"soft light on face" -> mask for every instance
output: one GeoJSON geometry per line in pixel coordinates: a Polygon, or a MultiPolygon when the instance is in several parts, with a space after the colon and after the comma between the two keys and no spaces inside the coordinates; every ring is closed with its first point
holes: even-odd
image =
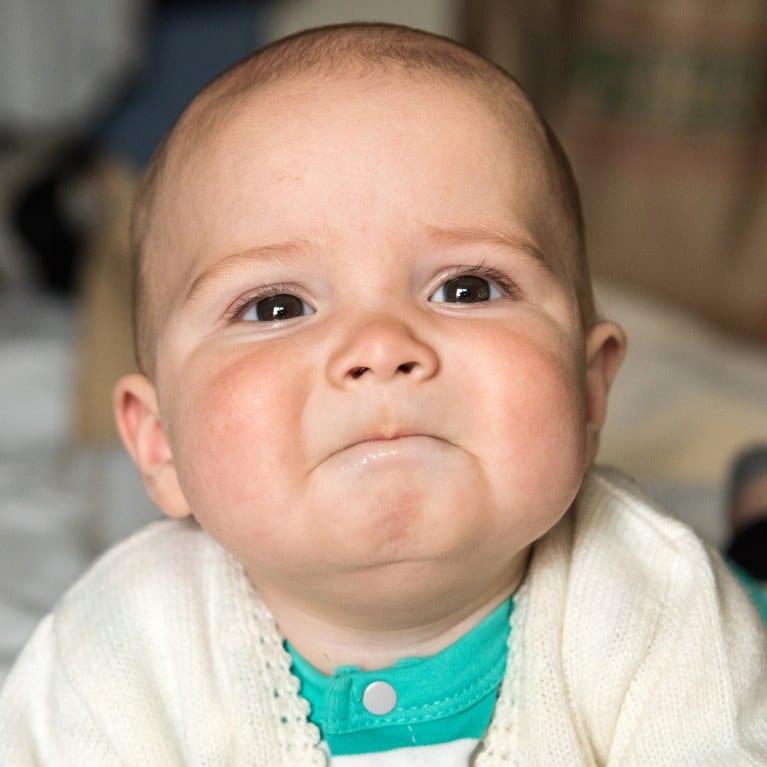
{"type": "Polygon", "coordinates": [[[483,104],[464,88],[425,78],[285,81],[243,104],[214,143],[208,142],[174,180],[168,217],[178,278],[172,289],[167,326],[159,339],[157,381],[160,408],[183,493],[199,523],[244,563],[256,583],[340,582],[385,571],[417,572],[424,590],[430,579],[491,579],[513,570],[524,549],[567,511],[586,467],[583,338],[574,291],[561,266],[570,247],[555,216],[542,137],[522,120],[514,136],[505,135],[483,104]]]}

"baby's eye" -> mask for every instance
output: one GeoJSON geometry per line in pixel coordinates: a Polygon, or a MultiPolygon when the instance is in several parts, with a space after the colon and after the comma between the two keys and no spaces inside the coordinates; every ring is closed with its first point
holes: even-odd
{"type": "Polygon", "coordinates": [[[290,294],[276,294],[253,302],[242,312],[240,319],[244,321],[275,322],[287,320],[306,315],[314,314],[314,310],[298,297],[290,294]]]}
{"type": "Polygon", "coordinates": [[[479,276],[466,274],[455,277],[446,281],[429,297],[429,301],[452,303],[471,303],[484,302],[501,298],[502,294],[498,287],[491,281],[479,276]]]}

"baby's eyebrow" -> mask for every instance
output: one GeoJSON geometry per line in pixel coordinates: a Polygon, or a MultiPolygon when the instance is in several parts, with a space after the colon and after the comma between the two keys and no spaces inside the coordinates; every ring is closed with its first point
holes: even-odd
{"type": "MultiPolygon", "coordinates": [[[[457,247],[475,245],[485,245],[520,252],[546,268],[549,272],[554,273],[554,266],[533,243],[526,238],[489,227],[473,226],[453,228],[427,227],[426,237],[438,246],[447,247],[457,247]]],[[[229,271],[238,267],[250,265],[255,261],[272,259],[282,261],[306,255],[310,242],[302,240],[295,240],[249,248],[223,257],[213,263],[196,277],[187,291],[183,303],[190,303],[208,285],[229,271]]]]}
{"type": "Polygon", "coordinates": [[[554,272],[554,265],[544,255],[529,239],[493,228],[476,226],[446,229],[434,227],[429,227],[428,236],[439,245],[450,247],[482,244],[520,252],[526,255],[546,268],[549,272],[554,272]]]}
{"type": "Polygon", "coordinates": [[[282,261],[305,253],[305,243],[294,241],[285,242],[249,248],[223,257],[213,263],[196,277],[187,291],[183,303],[191,301],[209,284],[230,270],[251,264],[255,261],[261,261],[270,259],[282,261]]]}

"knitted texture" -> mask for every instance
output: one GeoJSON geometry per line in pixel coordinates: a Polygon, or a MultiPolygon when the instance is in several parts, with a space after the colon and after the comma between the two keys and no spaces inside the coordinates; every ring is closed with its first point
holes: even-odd
{"type": "Polygon", "coordinates": [[[523,670],[521,660],[522,655],[520,641],[524,616],[527,612],[528,590],[524,582],[514,595],[515,608],[511,616],[511,629],[508,640],[509,652],[505,676],[501,684],[491,724],[475,758],[475,767],[489,767],[493,765],[506,765],[510,767],[516,767],[521,764],[518,758],[519,749],[518,734],[515,725],[514,709],[519,696],[519,689],[521,685],[523,670]]]}
{"type": "MultiPolygon", "coordinates": [[[[572,511],[536,545],[525,582],[515,597],[508,665],[490,727],[474,761],[477,767],[520,765],[612,765],[623,767],[724,765],[731,767],[767,765],[767,635],[754,609],[717,555],[710,553],[685,526],[657,514],[624,478],[596,471],[588,477],[572,511]]],[[[223,766],[304,767],[326,764],[316,728],[307,722],[307,710],[273,619],[237,562],[191,522],[168,522],[152,525],[106,555],[68,594],[37,630],[0,693],[0,764],[12,767],[223,766]]]]}

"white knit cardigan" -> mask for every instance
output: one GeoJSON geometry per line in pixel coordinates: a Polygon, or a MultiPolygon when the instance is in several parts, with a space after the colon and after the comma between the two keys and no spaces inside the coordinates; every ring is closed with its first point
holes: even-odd
{"type": "MultiPolygon", "coordinates": [[[[687,528],[658,514],[620,475],[594,470],[587,478],[572,512],[538,543],[512,617],[509,663],[491,724],[475,759],[477,767],[520,765],[720,766],[767,765],[767,635],[754,610],[718,557],[709,553],[687,528]]],[[[0,697],[0,764],[4,767],[147,767],[300,767],[326,764],[315,727],[307,723],[307,704],[299,695],[279,633],[239,565],[192,523],[168,522],[152,525],[106,555],[41,624],[13,670],[0,697]]]]}

